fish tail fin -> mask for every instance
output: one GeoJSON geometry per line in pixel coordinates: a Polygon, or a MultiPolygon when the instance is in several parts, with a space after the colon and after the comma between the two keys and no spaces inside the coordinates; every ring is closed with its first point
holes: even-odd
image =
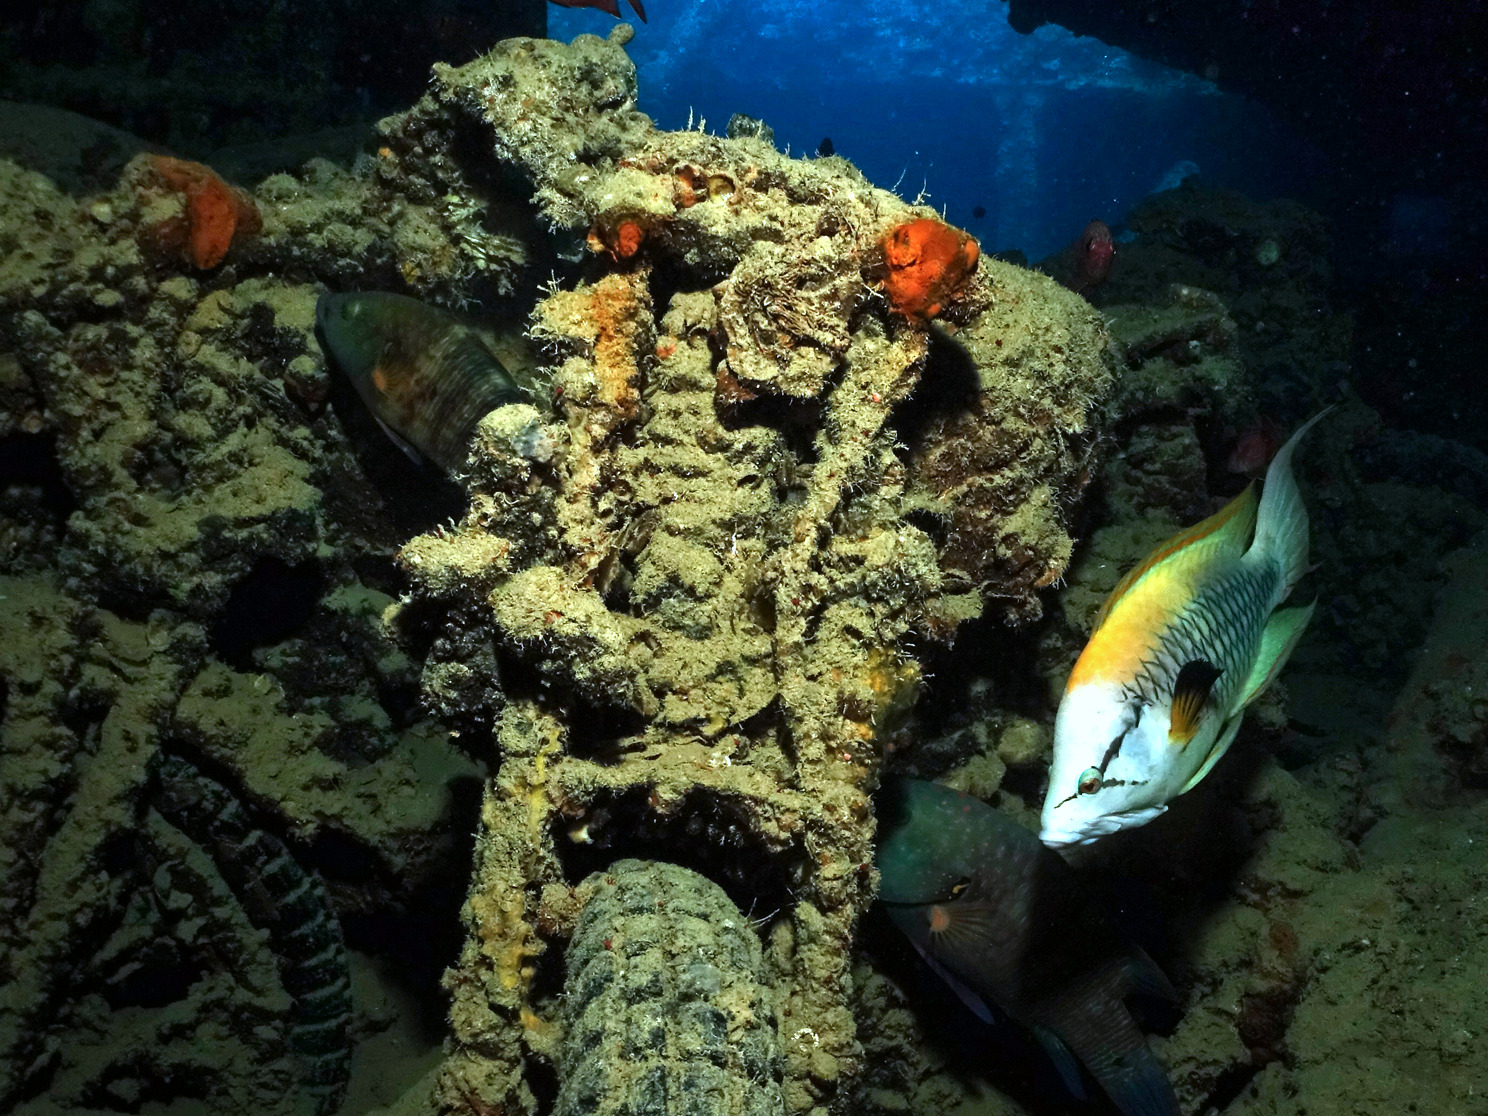
{"type": "Polygon", "coordinates": [[[1151,1051],[1123,1003],[1115,999],[1103,1005],[1088,1005],[1078,1018],[1059,1030],[1060,1036],[1090,1071],[1123,1116],[1179,1116],[1177,1101],[1163,1065],[1151,1051]]]}
{"type": "Polygon", "coordinates": [[[1257,514],[1254,540],[1248,554],[1268,556],[1276,562],[1281,572],[1281,587],[1276,598],[1277,603],[1286,597],[1308,569],[1309,531],[1307,512],[1293,474],[1291,464],[1295,448],[1311,427],[1334,408],[1330,406],[1302,425],[1275,455],[1267,472],[1257,514]]]}
{"type": "Polygon", "coordinates": [[[1178,1104],[1164,1067],[1154,1054],[1143,1044],[1098,1069],[1092,1065],[1092,1072],[1123,1116],[1179,1116],[1178,1104]]]}

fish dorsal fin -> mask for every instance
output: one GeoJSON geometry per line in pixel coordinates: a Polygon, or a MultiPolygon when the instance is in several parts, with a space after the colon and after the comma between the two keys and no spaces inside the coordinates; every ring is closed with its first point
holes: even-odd
{"type": "Polygon", "coordinates": [[[1255,664],[1239,694],[1235,708],[1236,712],[1244,709],[1270,684],[1290,656],[1306,627],[1316,605],[1316,601],[1305,606],[1279,610],[1271,615],[1262,634],[1261,644],[1255,664]]]}
{"type": "Polygon", "coordinates": [[[1179,747],[1185,746],[1197,732],[1204,709],[1214,685],[1223,671],[1206,660],[1196,659],[1184,664],[1176,677],[1170,713],[1169,743],[1179,747]]]}
{"type": "Polygon", "coordinates": [[[1199,562],[1241,557],[1248,546],[1254,529],[1259,498],[1257,485],[1253,483],[1218,512],[1179,533],[1157,548],[1120,580],[1096,615],[1094,629],[1098,630],[1121,599],[1152,571],[1176,562],[1199,562]]]}

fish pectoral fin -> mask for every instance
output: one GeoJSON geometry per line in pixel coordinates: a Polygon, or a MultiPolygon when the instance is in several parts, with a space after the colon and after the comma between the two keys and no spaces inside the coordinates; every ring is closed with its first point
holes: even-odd
{"type": "Polygon", "coordinates": [[[1233,742],[1242,721],[1243,712],[1236,712],[1221,730],[1211,750],[1200,767],[1182,788],[1179,793],[1186,793],[1200,782],[1223,756],[1233,742]]]}
{"type": "Polygon", "coordinates": [[[425,458],[413,445],[395,431],[381,418],[374,415],[374,419],[385,434],[415,465],[421,466],[425,465],[425,458]]]}
{"type": "Polygon", "coordinates": [[[1079,1064],[1073,1053],[1055,1033],[1047,1028],[1037,1025],[1031,1025],[1030,1029],[1053,1064],[1066,1090],[1077,1100],[1085,1100],[1087,1096],[1079,1064]]]}
{"type": "Polygon", "coordinates": [[[1197,732],[1210,694],[1222,671],[1207,660],[1195,659],[1183,665],[1176,678],[1170,712],[1169,743],[1179,747],[1187,745],[1197,732]]]}
{"type": "Polygon", "coordinates": [[[1316,607],[1316,600],[1305,606],[1279,610],[1273,613],[1266,624],[1255,664],[1242,689],[1235,710],[1242,710],[1264,691],[1284,665],[1300,639],[1316,607]]]}
{"type": "Polygon", "coordinates": [[[947,985],[962,1003],[982,1022],[990,1024],[996,1021],[993,1012],[984,1000],[931,955],[929,951],[915,943],[917,949],[932,972],[947,985]]]}

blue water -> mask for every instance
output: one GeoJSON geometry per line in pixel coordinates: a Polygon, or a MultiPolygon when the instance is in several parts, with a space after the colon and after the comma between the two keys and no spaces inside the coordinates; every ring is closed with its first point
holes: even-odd
{"type": "MultiPolygon", "coordinates": [[[[665,128],[682,128],[692,116],[720,134],[735,111],[761,118],[774,129],[779,147],[813,153],[825,136],[874,181],[912,198],[921,193],[950,220],[971,230],[989,250],[1020,249],[1035,261],[1071,241],[1093,216],[1115,225],[1182,160],[1197,164],[1207,185],[1234,187],[1256,198],[1286,195],[1317,203],[1325,170],[1321,157],[1262,107],[1219,91],[1214,84],[1049,26],[1025,37],[1008,28],[1001,3],[973,2],[910,5],[893,0],[647,0],[649,24],[630,19],[638,31],[628,50],[640,69],[641,108],[665,128]]],[[[566,40],[581,32],[607,34],[616,21],[599,11],[550,8],[550,36],[566,40]]]]}

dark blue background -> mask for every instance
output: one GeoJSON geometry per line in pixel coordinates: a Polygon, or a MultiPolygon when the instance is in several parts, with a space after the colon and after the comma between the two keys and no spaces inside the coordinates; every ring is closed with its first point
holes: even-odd
{"type": "MultiPolygon", "coordinates": [[[[774,129],[779,147],[813,153],[825,135],[873,181],[912,199],[924,185],[929,203],[978,236],[988,250],[1021,249],[1035,261],[1074,239],[1093,216],[1115,225],[1182,160],[1198,164],[1205,184],[1232,187],[1258,198],[1286,195],[1321,205],[1323,163],[1319,155],[1260,106],[1218,91],[1210,82],[1149,63],[1052,26],[1024,37],[1007,26],[1002,3],[919,4],[839,0],[647,0],[648,17],[628,49],[640,72],[641,107],[663,128],[684,127],[691,112],[720,134],[734,111],[761,118],[774,129]],[[978,204],[988,211],[983,219],[971,216],[978,204]]],[[[550,8],[550,35],[566,39],[580,32],[607,34],[615,20],[598,11],[550,8]]]]}

